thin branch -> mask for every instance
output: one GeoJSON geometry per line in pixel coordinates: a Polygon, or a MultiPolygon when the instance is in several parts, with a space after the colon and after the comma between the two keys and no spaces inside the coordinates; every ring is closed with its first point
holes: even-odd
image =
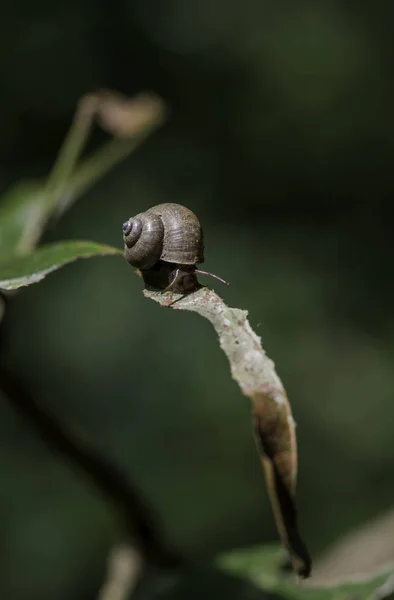
{"type": "Polygon", "coordinates": [[[88,446],[86,442],[79,439],[43,407],[36,400],[27,388],[4,367],[0,367],[0,389],[10,402],[33,427],[50,449],[59,453],[73,466],[82,471],[115,510],[120,517],[126,539],[131,540],[142,556],[145,562],[171,568],[179,565],[180,560],[162,540],[157,522],[140,490],[130,482],[118,467],[95,449],[88,446]]]}
{"type": "Polygon", "coordinates": [[[56,213],[58,217],[75,202],[74,201],[85,193],[96,184],[96,182],[107,174],[110,170],[124,159],[148,137],[152,132],[152,128],[142,133],[132,140],[118,139],[113,139],[106,142],[91,155],[82,161],[76,170],[70,177],[64,192],[58,202],[56,213]]]}
{"type": "Polygon", "coordinates": [[[141,577],[143,566],[140,555],[130,544],[121,544],[113,548],[110,552],[108,557],[107,574],[105,581],[101,588],[98,596],[98,600],[127,600],[135,589],[141,577]]]}
{"type": "Polygon", "coordinates": [[[102,177],[114,166],[125,158],[165,121],[166,112],[163,101],[153,94],[142,93],[131,99],[117,92],[108,90],[101,90],[95,93],[84,95],[78,103],[71,126],[60,149],[54,165],[45,185],[45,193],[49,216],[53,213],[58,216],[82,194],[102,177]],[[96,121],[103,129],[112,136],[111,140],[105,143],[80,164],[78,162],[82,154],[89,135],[96,121]]]}
{"type": "Polygon", "coordinates": [[[76,166],[78,160],[83,150],[92,127],[96,110],[96,103],[89,97],[83,97],[79,103],[75,112],[72,124],[66,136],[60,149],[54,165],[46,183],[46,188],[48,199],[48,203],[53,208],[56,204],[55,197],[62,194],[67,185],[69,179],[76,166]]]}
{"type": "Polygon", "coordinates": [[[169,306],[176,310],[187,310],[197,313],[210,321],[219,337],[220,346],[229,360],[232,376],[240,386],[242,393],[251,398],[256,438],[266,478],[269,493],[279,533],[285,546],[289,552],[294,570],[302,577],[309,577],[311,569],[311,559],[298,531],[295,497],[297,470],[297,454],[295,425],[284,387],[275,370],[274,363],[267,356],[262,347],[260,339],[252,329],[247,319],[247,312],[239,309],[229,308],[215,292],[206,288],[202,288],[186,296],[144,290],[144,295],[164,306],[169,306]]]}

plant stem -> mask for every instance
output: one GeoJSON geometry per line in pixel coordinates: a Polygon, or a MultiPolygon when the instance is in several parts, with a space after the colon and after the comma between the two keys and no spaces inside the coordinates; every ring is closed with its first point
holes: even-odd
{"type": "Polygon", "coordinates": [[[82,162],[75,172],[71,176],[59,207],[58,214],[67,209],[73,202],[90,188],[116,165],[124,159],[150,135],[152,128],[148,128],[145,132],[134,139],[113,139],[105,143],[89,157],[82,162]]]}
{"type": "Polygon", "coordinates": [[[46,186],[48,209],[52,209],[56,206],[58,198],[62,195],[67,188],[69,180],[85,145],[93,123],[94,112],[91,104],[88,106],[81,101],[77,109],[71,126],[62,145],[52,170],[47,180],[46,186]]]}
{"type": "Polygon", "coordinates": [[[145,562],[169,568],[178,567],[181,561],[163,541],[155,517],[138,488],[129,481],[118,467],[84,440],[80,439],[36,400],[27,387],[15,376],[4,367],[0,365],[0,389],[11,404],[31,425],[49,448],[64,457],[72,466],[77,467],[106,499],[120,517],[124,532],[125,539],[132,542],[145,562]]]}

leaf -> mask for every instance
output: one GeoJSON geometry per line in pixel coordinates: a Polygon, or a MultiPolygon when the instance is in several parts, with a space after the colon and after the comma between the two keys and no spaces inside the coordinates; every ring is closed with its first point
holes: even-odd
{"type": "Polygon", "coordinates": [[[218,556],[215,562],[219,568],[230,573],[243,576],[254,581],[262,588],[266,590],[271,589],[276,589],[280,582],[280,569],[286,557],[283,547],[273,543],[273,545],[259,546],[244,549],[235,550],[218,556]]]}
{"type": "Polygon", "coordinates": [[[0,200],[0,261],[4,261],[9,258],[17,254],[25,254],[32,250],[35,246],[41,234],[46,223],[46,219],[48,208],[48,201],[42,184],[35,182],[22,182],[11,188],[0,200]]]}
{"type": "Polygon", "coordinates": [[[390,509],[384,513],[378,515],[364,523],[358,525],[343,535],[320,556],[314,567],[314,581],[318,580],[324,584],[328,581],[341,580],[357,577],[361,573],[368,577],[380,569],[382,565],[394,563],[394,509],[390,509]]]}
{"type": "Polygon", "coordinates": [[[255,586],[267,592],[273,592],[286,598],[300,600],[354,600],[369,600],[374,597],[374,593],[382,587],[394,573],[394,566],[388,566],[369,576],[344,580],[331,586],[314,586],[313,575],[309,582],[299,583],[287,575],[281,574],[281,566],[284,556],[283,551],[277,546],[267,545],[237,550],[221,555],[215,560],[216,564],[220,569],[233,575],[237,575],[252,582],[255,586]]]}
{"type": "Polygon", "coordinates": [[[144,295],[164,306],[170,306],[175,310],[188,310],[196,312],[211,322],[218,336],[220,346],[229,360],[232,377],[238,384],[243,394],[251,399],[255,434],[260,457],[265,474],[267,486],[278,530],[284,546],[288,550],[294,570],[302,577],[309,577],[311,570],[311,561],[308,550],[298,529],[296,501],[297,451],[295,424],[286,392],[272,362],[265,353],[260,339],[252,329],[247,318],[247,311],[228,307],[215,292],[206,288],[202,288],[186,296],[159,293],[144,289],[144,295]]]}
{"type": "Polygon", "coordinates": [[[43,279],[50,273],[69,263],[81,258],[87,258],[102,255],[123,255],[122,251],[116,248],[89,241],[67,241],[43,246],[30,254],[25,256],[16,257],[5,262],[0,262],[0,289],[12,290],[35,283],[43,279]]]}

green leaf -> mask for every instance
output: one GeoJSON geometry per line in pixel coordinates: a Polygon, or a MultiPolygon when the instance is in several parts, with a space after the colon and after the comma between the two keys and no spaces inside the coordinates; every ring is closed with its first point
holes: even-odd
{"type": "Polygon", "coordinates": [[[298,583],[292,576],[282,574],[280,568],[284,558],[283,549],[277,546],[264,546],[237,550],[219,556],[216,560],[216,565],[222,570],[250,581],[257,587],[267,592],[273,592],[281,596],[294,600],[350,600],[355,597],[359,600],[370,600],[378,589],[386,583],[388,579],[394,575],[394,566],[387,566],[380,571],[368,577],[362,576],[358,579],[354,578],[335,583],[330,587],[326,585],[319,587],[313,585],[313,577],[305,582],[298,583]]]}
{"type": "Polygon", "coordinates": [[[35,283],[45,278],[48,274],[73,261],[80,258],[87,258],[102,255],[123,255],[122,251],[116,248],[89,241],[68,241],[48,245],[40,247],[35,251],[25,256],[15,257],[5,262],[0,261],[0,289],[12,290],[35,283]]]}
{"type": "Polygon", "coordinates": [[[230,573],[241,576],[253,581],[257,586],[265,590],[276,590],[282,581],[287,581],[281,574],[280,570],[286,556],[282,546],[276,545],[267,545],[237,550],[221,555],[216,560],[217,566],[223,570],[230,573]]]}
{"type": "Polygon", "coordinates": [[[0,200],[0,262],[17,254],[23,254],[27,253],[33,249],[41,235],[46,222],[48,207],[48,202],[44,186],[35,182],[23,182],[11,188],[0,200]]]}

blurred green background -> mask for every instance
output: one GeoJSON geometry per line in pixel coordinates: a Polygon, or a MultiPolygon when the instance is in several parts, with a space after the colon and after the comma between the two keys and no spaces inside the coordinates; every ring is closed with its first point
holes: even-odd
{"type": "MultiPolygon", "coordinates": [[[[0,7],[0,192],[23,178],[46,176],[69,126],[77,100],[85,93],[106,86],[130,95],[148,89],[164,97],[172,113],[167,124],[85,196],[45,236],[45,240],[90,239],[122,247],[121,224],[129,217],[159,202],[181,202],[197,213],[203,223],[206,241],[206,267],[232,283],[228,289],[214,286],[230,305],[245,308],[287,388],[297,423],[300,463],[298,495],[301,529],[315,557],[347,531],[393,505],[394,334],[392,265],[394,258],[392,207],[394,151],[392,5],[338,1],[232,0],[81,0],[68,2],[19,0],[0,7]]],[[[126,262],[116,258],[96,259],[72,265],[14,296],[8,310],[3,351],[6,363],[40,393],[48,408],[117,463],[141,488],[160,517],[167,538],[187,557],[204,560],[223,550],[278,539],[251,431],[249,403],[232,380],[211,326],[194,315],[164,310],[141,297],[142,283],[126,262]]],[[[2,401],[0,423],[1,494],[0,499],[0,595],[8,600],[93,598],[101,581],[107,553],[117,534],[115,516],[80,475],[50,453],[27,424],[2,401]]],[[[103,137],[96,131],[92,145],[103,137]]]]}

